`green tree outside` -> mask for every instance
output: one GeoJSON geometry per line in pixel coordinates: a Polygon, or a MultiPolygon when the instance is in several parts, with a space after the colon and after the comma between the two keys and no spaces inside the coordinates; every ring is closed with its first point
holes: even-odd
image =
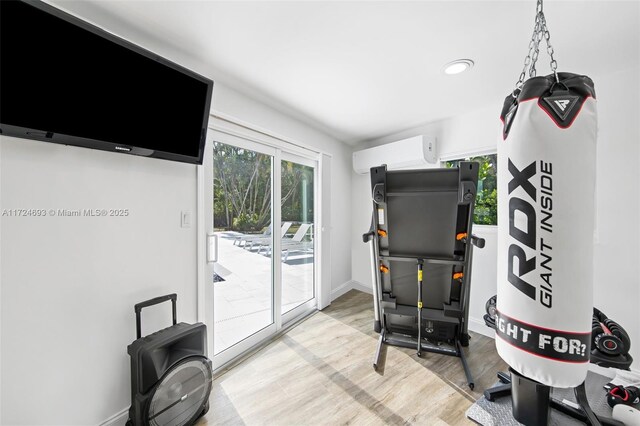
{"type": "MultiPolygon", "coordinates": [[[[260,232],[271,224],[271,214],[272,157],[267,155],[221,143],[214,142],[214,227],[218,229],[238,231],[247,233],[260,232]]],[[[283,221],[313,223],[314,189],[314,177],[313,168],[288,161],[281,161],[281,209],[283,221]]]]}
{"type": "Polygon", "coordinates": [[[497,154],[487,155],[449,161],[445,161],[445,167],[449,168],[458,167],[460,161],[474,161],[480,163],[478,182],[478,187],[474,215],[474,223],[484,225],[497,225],[497,154]]]}

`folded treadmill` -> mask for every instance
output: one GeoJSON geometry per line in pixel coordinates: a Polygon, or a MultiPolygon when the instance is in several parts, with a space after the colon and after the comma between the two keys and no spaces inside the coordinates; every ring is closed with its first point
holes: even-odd
{"type": "Polygon", "coordinates": [[[479,167],[478,162],[460,162],[459,167],[418,170],[388,171],[385,165],[370,169],[373,203],[372,229],[362,237],[364,242],[369,242],[371,248],[375,322],[373,327],[380,335],[373,366],[378,369],[383,344],[415,348],[418,356],[424,351],[460,357],[469,386],[473,390],[474,382],[461,347],[469,345],[468,318],[473,246],[484,247],[484,240],[472,235],[473,218],[479,167]]]}

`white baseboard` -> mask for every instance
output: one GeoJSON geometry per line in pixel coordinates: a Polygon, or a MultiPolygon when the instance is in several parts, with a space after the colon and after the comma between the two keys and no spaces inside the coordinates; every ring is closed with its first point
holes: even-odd
{"type": "Polygon", "coordinates": [[[492,329],[486,326],[484,320],[480,320],[476,318],[469,317],[468,328],[469,330],[482,335],[495,339],[495,331],[492,329]]]}
{"type": "Polygon", "coordinates": [[[331,301],[335,300],[349,291],[353,288],[352,285],[353,281],[351,280],[342,284],[336,288],[331,290],[331,301]]]}
{"type": "Polygon", "coordinates": [[[358,281],[352,280],[352,288],[356,290],[370,294],[372,294],[372,288],[368,285],[362,283],[358,281]]]}
{"type": "Polygon", "coordinates": [[[128,419],[128,414],[129,408],[125,408],[99,424],[99,426],[124,426],[128,419]]]}
{"type": "Polygon", "coordinates": [[[353,289],[370,294],[372,294],[372,289],[368,286],[357,281],[353,280],[349,280],[331,291],[331,299],[332,301],[338,298],[353,289]]]}

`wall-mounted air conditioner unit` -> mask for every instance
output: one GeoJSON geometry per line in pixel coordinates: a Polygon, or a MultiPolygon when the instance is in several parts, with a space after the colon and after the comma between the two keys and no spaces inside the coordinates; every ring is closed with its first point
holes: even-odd
{"type": "Polygon", "coordinates": [[[437,162],[436,147],[436,138],[428,136],[421,135],[399,141],[359,151],[353,153],[353,167],[355,172],[359,174],[369,174],[370,168],[386,164],[389,170],[408,168],[420,168],[437,162]]]}

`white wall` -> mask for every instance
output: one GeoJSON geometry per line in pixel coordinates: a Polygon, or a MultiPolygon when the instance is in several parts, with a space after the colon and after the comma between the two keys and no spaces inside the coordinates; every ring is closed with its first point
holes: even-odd
{"type": "MultiPolygon", "coordinates": [[[[134,303],[162,294],[177,292],[179,297],[178,316],[182,322],[196,321],[196,230],[180,228],[180,211],[187,210],[196,213],[196,166],[0,136],[0,210],[24,208],[43,209],[128,208],[131,216],[99,218],[79,217],[2,217],[0,224],[1,332],[2,424],[59,425],[99,424],[130,405],[129,360],[125,347],[135,339],[134,303]]],[[[350,233],[348,205],[350,172],[349,148],[313,129],[221,85],[215,84],[213,109],[333,154],[332,187],[342,189],[332,194],[333,243],[331,249],[332,281],[336,286],[350,280],[349,248],[338,237],[350,233]]],[[[170,308],[168,304],[144,311],[143,334],[170,325],[170,308]]]]}
{"type": "MultiPolygon", "coordinates": [[[[639,158],[639,127],[640,106],[639,69],[636,68],[600,77],[594,76],[599,112],[599,130],[597,176],[597,236],[594,254],[595,304],[611,317],[620,322],[629,332],[633,341],[632,352],[634,358],[640,360],[640,318],[637,313],[640,299],[639,267],[640,251],[638,244],[640,233],[639,205],[636,187],[640,184],[635,160],[639,158]]],[[[499,114],[502,102],[494,102],[486,107],[471,113],[405,131],[359,145],[356,149],[391,142],[420,134],[434,135],[438,138],[439,155],[443,157],[459,156],[479,150],[494,149],[500,130],[499,114]]],[[[486,248],[474,251],[470,314],[470,329],[487,333],[482,317],[486,300],[496,292],[496,241],[495,228],[476,227],[474,232],[487,240],[486,248]]],[[[371,209],[369,176],[361,176],[354,173],[352,177],[352,275],[354,280],[371,287],[369,251],[359,236],[369,228],[371,209]]],[[[576,161],[580,161],[580,153],[576,153],[576,161]]],[[[640,361],[636,361],[636,370],[640,361]]]]}
{"type": "Polygon", "coordinates": [[[640,266],[640,249],[638,244],[640,240],[640,203],[636,192],[640,182],[637,159],[640,155],[640,68],[636,68],[594,79],[598,103],[599,127],[597,154],[598,163],[596,185],[597,219],[596,224],[597,230],[594,254],[594,304],[610,317],[624,326],[631,336],[635,370],[640,370],[640,266]]]}
{"type": "Polygon", "coordinates": [[[267,129],[272,135],[295,141],[318,149],[331,155],[331,220],[332,232],[331,249],[331,282],[334,289],[351,280],[351,265],[349,253],[349,243],[347,239],[351,232],[350,208],[351,190],[351,147],[328,136],[324,133],[298,121],[284,116],[270,107],[255,101],[236,91],[223,85],[215,85],[213,110],[249,123],[256,129],[267,129]]]}
{"type": "MultiPolygon", "coordinates": [[[[195,321],[196,299],[195,229],[180,229],[180,210],[196,211],[195,166],[6,137],[2,137],[0,209],[130,209],[129,217],[1,217],[2,345],[3,424],[96,424],[126,407],[129,399],[129,372],[126,346],[135,339],[134,303],[159,295],[174,292],[179,294],[179,320],[195,321]]],[[[170,325],[169,307],[160,306],[145,313],[144,332],[170,325]]]]}

